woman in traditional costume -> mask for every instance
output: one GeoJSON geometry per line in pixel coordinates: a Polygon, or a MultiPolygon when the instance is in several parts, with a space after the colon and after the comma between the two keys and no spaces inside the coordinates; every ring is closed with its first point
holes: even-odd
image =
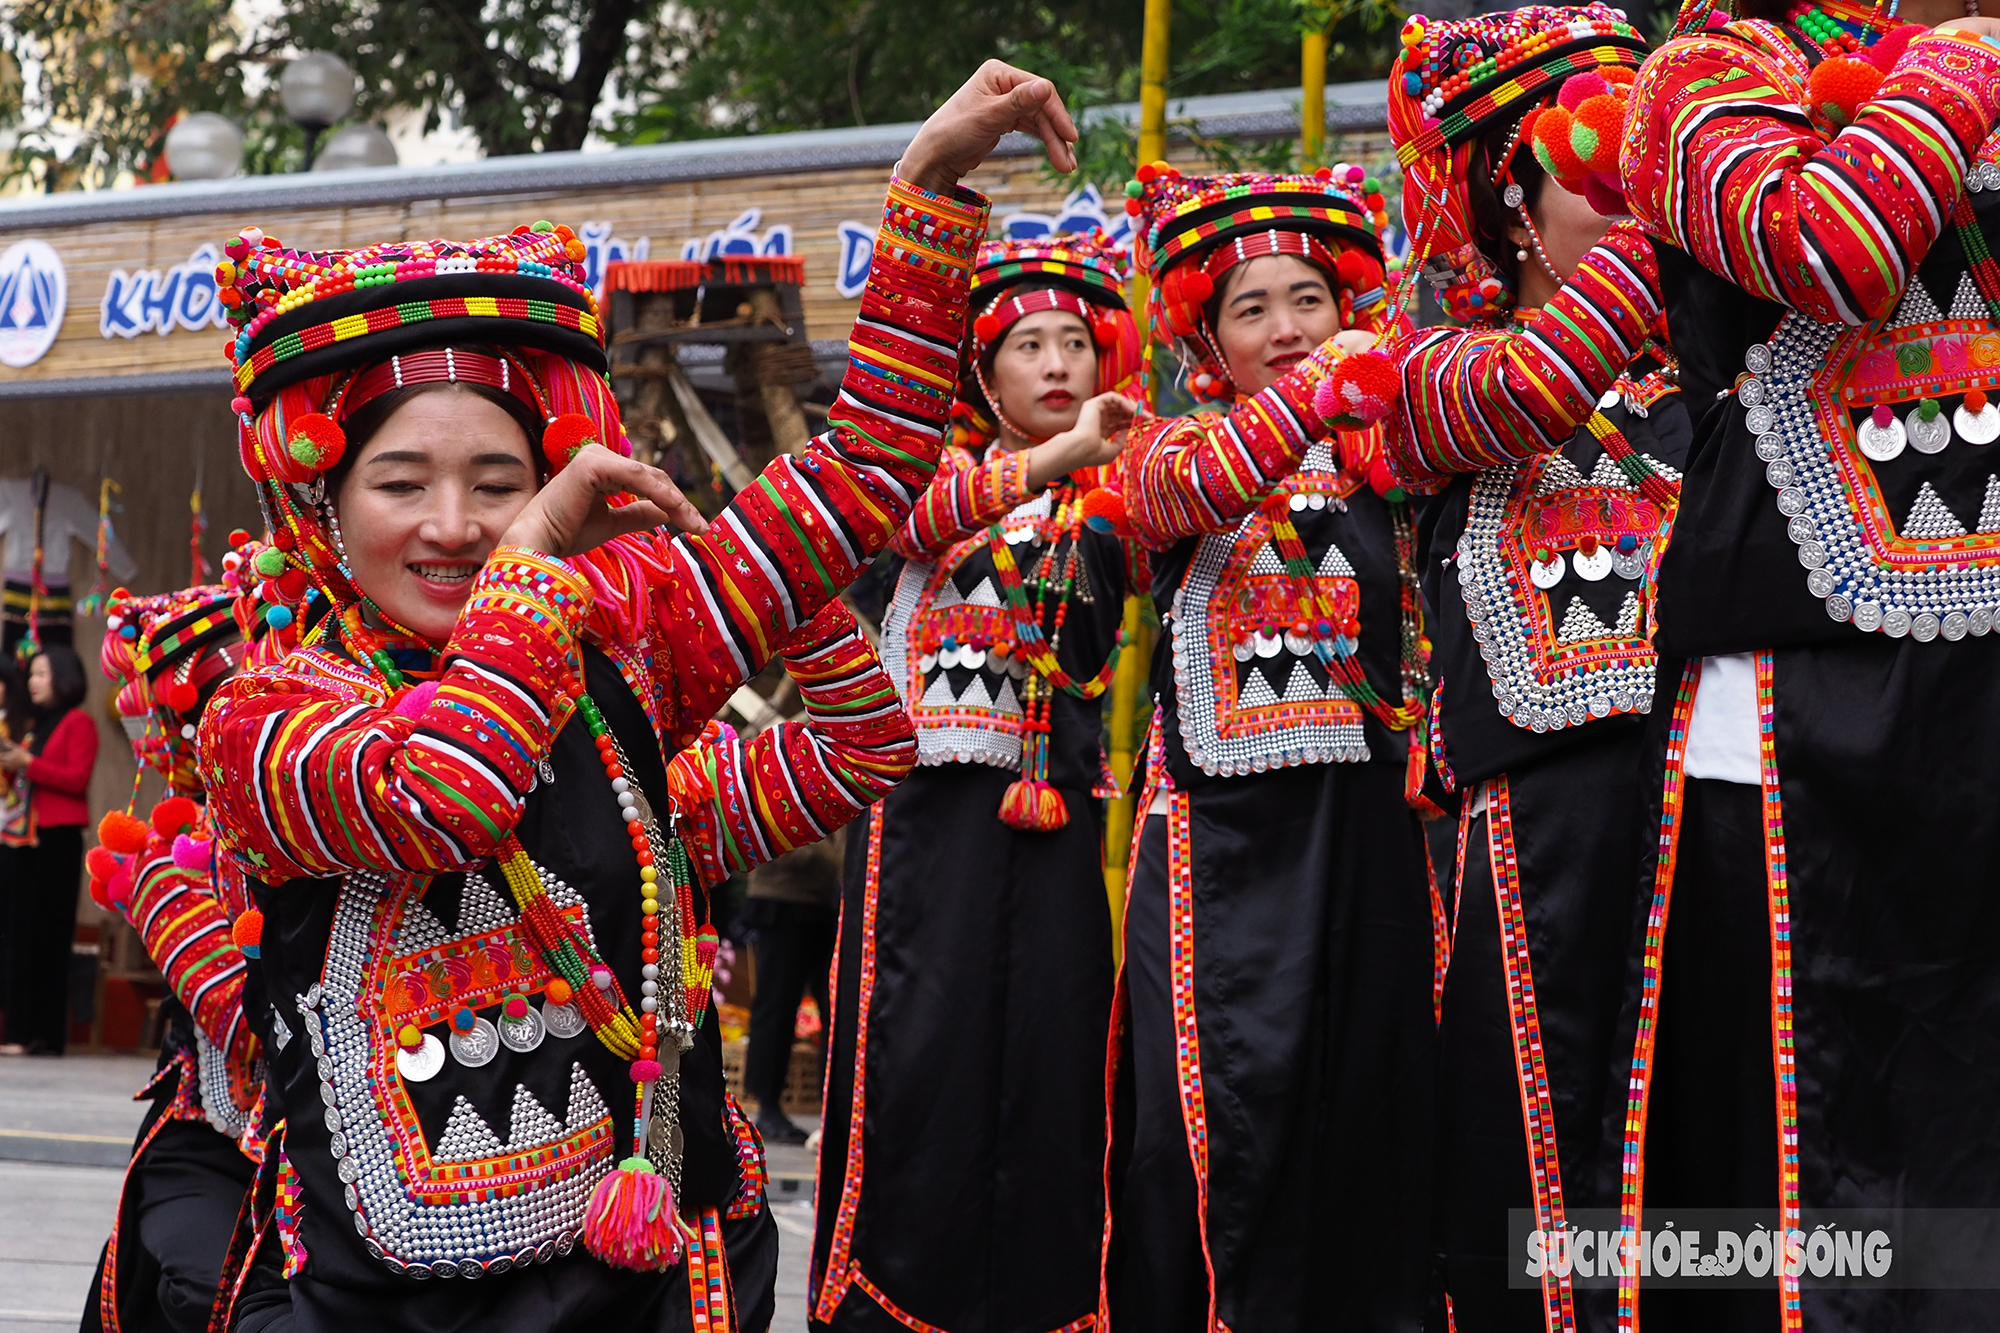
{"type": "Polygon", "coordinates": [[[873,1328],[888,1314],[945,1330],[1044,1333],[1088,1319],[1096,1308],[1104,1149],[1103,1054],[1113,984],[1112,926],[1102,873],[1101,697],[1115,670],[1127,573],[1124,542],[1086,522],[1086,509],[1132,411],[1124,397],[1139,371],[1138,332],[1122,297],[1123,261],[1100,236],[987,244],[974,270],[954,443],[945,449],[938,475],[890,546],[902,560],[883,630],[883,656],[916,722],[919,768],[849,836],[819,1192],[812,1314],[833,1328],[873,1328]]]}
{"type": "Polygon", "coordinates": [[[1353,1327],[1414,1326],[1422,1282],[1433,1047],[1434,923],[1421,829],[1406,796],[1413,733],[1424,714],[1425,666],[1411,514],[1381,464],[1379,430],[1332,439],[1313,398],[1342,351],[1336,331],[1366,347],[1387,315],[1378,232],[1381,206],[1357,168],[1304,176],[1188,177],[1152,163],[1133,190],[1141,255],[1155,283],[1151,320],[1156,340],[1180,343],[1195,391],[1230,408],[1137,423],[1119,467],[1129,528],[1153,553],[1153,596],[1163,627],[1153,671],[1156,712],[1126,912],[1105,1296],[1112,1327],[1143,1329],[1323,1329],[1333,1300],[1353,1327]],[[1328,1292],[1328,1256],[1367,1280],[1328,1292]]]}
{"type": "MultiPolygon", "coordinates": [[[[1624,197],[1657,242],[1668,325],[1695,425],[1674,537],[1660,569],[1659,651],[1686,663],[1662,677],[1664,773],[1656,807],[1660,849],[1631,980],[1622,1204],[1626,1226],[1674,1207],[1758,1207],[1787,1231],[1812,1228],[1814,1209],[1986,1207],[2000,1189],[1987,1108],[2000,1096],[2000,961],[1991,868],[2000,851],[2000,692],[2000,482],[1986,446],[2000,435],[2000,274],[1990,255],[2000,228],[2000,180],[1991,135],[2000,116],[2000,21],[1962,15],[1961,0],[1910,0],[1884,11],[1837,1],[1789,8],[1765,0],[1731,15],[1695,4],[1635,83],[1623,157],[1624,197]]],[[[1852,1329],[1992,1327],[1992,1302],[1963,1293],[1802,1284],[1795,1265],[1762,1263],[1746,1237],[1746,1271],[1768,1276],[1768,1289],[1711,1294],[1652,1288],[1634,1266],[1621,1283],[1620,1325],[1852,1329]]]]}
{"type": "Polygon", "coordinates": [[[109,605],[100,664],[117,691],[113,702],[140,764],[164,776],[169,794],[142,820],[127,811],[111,811],[99,823],[99,844],[86,858],[94,900],[129,923],[168,982],[158,1071],[143,1094],[152,1104],[142,1122],[83,1327],[205,1331],[235,1227],[262,1157],[261,1120],[264,1070],[260,1037],[261,994],[246,1007],[249,965],[233,925],[250,907],[242,873],[229,856],[217,852],[194,745],[195,723],[212,695],[253,650],[246,627],[268,634],[268,622],[238,620],[237,606],[256,607],[260,557],[276,572],[281,556],[241,542],[224,558],[226,583],[144,598],[115,595],[109,605]]]}
{"type": "Polygon", "coordinates": [[[798,456],[778,459],[710,525],[663,478],[626,454],[579,242],[547,223],[476,242],[395,243],[335,254],[290,251],[252,230],[228,245],[222,299],[240,316],[233,352],[245,460],[287,553],[334,604],[324,630],[272,671],[239,674],[204,714],[200,753],[225,839],[256,874],[263,964],[276,1004],[270,1075],[288,1110],[276,1221],[290,1296],[236,1311],[243,1327],[730,1328],[769,1292],[732,1292],[725,1217],[759,1182],[754,1137],[727,1111],[709,980],[715,947],[705,892],[724,872],[822,837],[885,792],[910,761],[908,721],[883,695],[868,644],[830,600],[903,519],[930,477],[953,389],[968,272],[985,227],[986,201],[954,185],[1009,128],[1041,133],[1060,167],[1075,133],[1049,83],[991,61],[913,140],[891,189],[833,427],[798,456]],[[774,729],[742,749],[733,771],[669,772],[736,685],[782,653],[822,722],[814,734],[774,729]],[[669,518],[696,531],[675,539],[657,529],[669,518]]]}
{"type": "Polygon", "coordinates": [[[1441,1002],[1438,1179],[1439,1320],[1465,1332],[1573,1327],[1579,1306],[1568,1272],[1546,1271],[1540,1290],[1508,1282],[1523,1257],[1508,1235],[1509,1209],[1531,1210],[1538,1228],[1561,1231],[1569,1209],[1612,1207],[1622,1082],[1610,1079],[1630,926],[1657,836],[1641,819],[1648,782],[1644,719],[1654,700],[1654,574],[1668,538],[1690,430],[1663,351],[1645,342],[1661,326],[1657,264],[1644,234],[1597,211],[1617,212],[1617,133],[1596,136],[1594,157],[1578,157],[1575,128],[1622,124],[1625,92],[1647,48],[1619,11],[1534,7],[1454,21],[1409,20],[1389,83],[1389,129],[1404,162],[1403,199],[1415,265],[1462,328],[1429,327],[1339,369],[1330,396],[1348,417],[1386,420],[1389,468],[1419,496],[1435,693],[1428,739],[1436,783],[1460,803],[1459,859],[1451,880],[1453,935],[1441,1002]]]}

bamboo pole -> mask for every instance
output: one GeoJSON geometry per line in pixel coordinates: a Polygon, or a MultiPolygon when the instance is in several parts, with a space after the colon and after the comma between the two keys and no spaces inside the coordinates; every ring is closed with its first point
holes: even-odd
{"type": "MultiPolygon", "coordinates": [[[[1148,590],[1132,588],[1125,599],[1123,622],[1126,643],[1113,680],[1110,736],[1112,772],[1129,793],[1147,697],[1144,686],[1149,675],[1153,644],[1147,611],[1148,590]]],[[[1165,158],[1166,94],[1172,0],[1145,0],[1139,126],[1136,158],[1139,165],[1165,158]]],[[[1125,794],[1113,800],[1108,807],[1104,847],[1104,879],[1113,922],[1113,956],[1122,958],[1122,928],[1127,882],[1127,863],[1135,814],[1136,796],[1125,794]]],[[[1128,299],[1144,330],[1149,285],[1144,274],[1135,271],[1128,286],[1128,299]]]]}
{"type": "Polygon", "coordinates": [[[1325,116],[1325,89],[1327,46],[1326,30],[1304,32],[1302,39],[1302,88],[1300,158],[1303,169],[1312,170],[1323,164],[1325,116]]]}

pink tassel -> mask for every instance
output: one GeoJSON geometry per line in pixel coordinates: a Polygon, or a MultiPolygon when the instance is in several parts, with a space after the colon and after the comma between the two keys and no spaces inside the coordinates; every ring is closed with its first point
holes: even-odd
{"type": "Polygon", "coordinates": [[[199,871],[207,869],[210,863],[212,844],[209,840],[197,840],[182,832],[176,836],[173,843],[172,856],[175,865],[182,870],[199,871]]]}
{"type": "Polygon", "coordinates": [[[393,706],[393,711],[405,717],[413,719],[418,718],[428,706],[438,689],[438,683],[434,681],[424,681],[410,688],[393,706]]]}
{"type": "Polygon", "coordinates": [[[627,1158],[597,1186],[588,1205],[582,1236],[587,1250],[609,1265],[644,1271],[664,1271],[679,1261],[682,1245],[671,1187],[643,1156],[627,1158]]]}
{"type": "Polygon", "coordinates": [[[1000,820],[1011,827],[1025,831],[1051,832],[1066,827],[1069,816],[1066,804],[1059,792],[1047,780],[1023,778],[1009,785],[1003,797],[999,812],[1000,820]]]}

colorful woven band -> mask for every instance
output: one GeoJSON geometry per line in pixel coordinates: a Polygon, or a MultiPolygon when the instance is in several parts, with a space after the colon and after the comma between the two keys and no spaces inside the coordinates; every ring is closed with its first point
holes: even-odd
{"type": "Polygon", "coordinates": [[[503,319],[579,332],[595,340],[603,338],[597,315],[572,305],[532,299],[504,297],[452,297],[380,307],[289,333],[257,349],[235,367],[234,378],[239,392],[247,392],[254,380],[294,357],[351,340],[429,322],[459,319],[503,319]]]}
{"type": "Polygon", "coordinates": [[[1288,255],[1306,259],[1320,266],[1331,279],[1337,275],[1337,255],[1320,238],[1298,231],[1272,229],[1260,232],[1240,233],[1216,248],[1202,264],[1203,270],[1213,279],[1218,280],[1233,268],[1252,259],[1269,256],[1288,255]]]}
{"type": "Polygon", "coordinates": [[[1286,230],[1285,223],[1318,223],[1352,229],[1360,237],[1372,237],[1372,227],[1367,217],[1352,207],[1340,205],[1326,206],[1277,202],[1260,202],[1223,216],[1213,218],[1171,235],[1157,247],[1156,274],[1171,265],[1190,249],[1239,231],[1248,232],[1262,224],[1263,231],[1273,230],[1271,224],[1286,230]]]}
{"type": "Polygon", "coordinates": [[[136,674],[149,675],[172,664],[177,657],[200,646],[209,639],[223,635],[234,637],[240,632],[233,616],[233,600],[209,604],[192,613],[192,618],[155,629],[151,640],[143,651],[134,655],[132,668],[136,674]]]}
{"type": "Polygon", "coordinates": [[[448,348],[400,355],[358,372],[336,393],[327,413],[337,421],[344,420],[377,396],[402,388],[425,383],[466,383],[498,388],[516,398],[544,421],[550,416],[539,387],[525,367],[509,358],[476,351],[448,348]]]}
{"type": "Polygon", "coordinates": [[[1494,123],[1512,114],[1522,114],[1574,73],[1621,65],[1637,69],[1646,57],[1646,47],[1641,39],[1610,35],[1596,35],[1550,48],[1538,56],[1534,65],[1510,67],[1474,84],[1453,98],[1416,136],[1398,146],[1399,161],[1406,168],[1423,154],[1470,141],[1494,123]]]}
{"type": "Polygon", "coordinates": [[[1027,315],[1053,310],[1065,311],[1079,317],[1095,335],[1092,304],[1076,293],[1068,289],[1044,287],[1001,296],[992,303],[979,319],[974,321],[976,345],[982,350],[1004,336],[1008,329],[1027,315]]]}

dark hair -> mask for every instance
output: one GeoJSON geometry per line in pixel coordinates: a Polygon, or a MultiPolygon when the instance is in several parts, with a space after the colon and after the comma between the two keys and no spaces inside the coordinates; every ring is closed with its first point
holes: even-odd
{"type": "MultiPolygon", "coordinates": [[[[1203,307],[1203,316],[1210,331],[1218,331],[1222,309],[1231,289],[1248,267],[1248,263],[1239,263],[1226,271],[1210,299],[1203,307]]],[[[1327,281],[1329,294],[1337,300],[1340,284],[1337,273],[1329,273],[1324,266],[1311,257],[1300,255],[1288,255],[1283,257],[1294,258],[1314,269],[1327,281]]],[[[1255,256],[1260,258],[1273,256],[1255,256]]]]}
{"type": "MultiPolygon", "coordinates": [[[[1474,153],[1467,190],[1475,244],[1517,292],[1521,265],[1516,256],[1521,246],[1507,235],[1511,227],[1517,225],[1518,213],[1503,202],[1500,192],[1505,187],[1493,185],[1493,173],[1513,141],[1519,125],[1519,121],[1496,128],[1481,140],[1474,153]]],[[[1517,145],[1507,168],[1512,182],[1521,186],[1524,206],[1532,212],[1538,206],[1547,175],[1528,144],[1517,145]]]]}
{"type": "Polygon", "coordinates": [[[26,731],[29,711],[23,674],[17,664],[13,652],[0,652],[0,692],[4,692],[4,698],[0,698],[0,722],[4,723],[9,735],[18,740],[26,731]]]}
{"type": "Polygon", "coordinates": [[[337,492],[366,446],[397,410],[415,398],[426,393],[446,391],[474,394],[507,412],[521,428],[527,442],[531,465],[541,480],[546,480],[547,465],[540,452],[544,424],[519,397],[492,386],[467,382],[436,381],[396,388],[373,398],[343,420],[342,428],[347,444],[339,462],[325,474],[329,493],[337,492]]]}
{"type": "Polygon", "coordinates": [[[65,645],[50,645],[37,653],[35,657],[48,659],[55,700],[53,705],[45,708],[30,701],[31,714],[35,721],[35,735],[30,751],[39,755],[60,719],[71,710],[81,705],[87,696],[87,681],[81,661],[73,648],[65,645]]]}
{"type": "Polygon", "coordinates": [[[1776,23],[1785,23],[1792,7],[1786,0],[1733,0],[1733,2],[1719,7],[1723,12],[1741,20],[1764,20],[1776,23]]]}

